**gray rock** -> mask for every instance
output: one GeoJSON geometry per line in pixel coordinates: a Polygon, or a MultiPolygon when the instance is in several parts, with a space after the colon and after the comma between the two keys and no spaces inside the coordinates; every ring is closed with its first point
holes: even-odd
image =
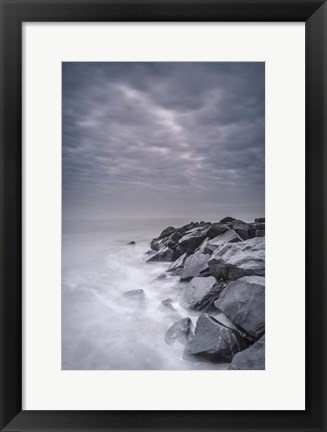
{"type": "Polygon", "coordinates": [[[143,289],[138,289],[134,290],[131,290],[126,292],[122,294],[122,297],[126,302],[129,306],[138,307],[145,307],[147,302],[147,298],[143,289]]]}
{"type": "Polygon", "coordinates": [[[197,322],[194,336],[189,339],[184,355],[186,358],[190,356],[197,356],[215,362],[231,361],[234,355],[238,352],[243,350],[248,347],[248,342],[235,332],[221,324],[212,317],[207,314],[202,314],[199,318],[197,322]]]}
{"type": "Polygon", "coordinates": [[[253,228],[256,230],[260,230],[265,231],[265,223],[254,223],[256,224],[252,224],[253,228]]]}
{"type": "Polygon", "coordinates": [[[190,223],[183,226],[177,229],[182,233],[185,233],[194,228],[198,226],[198,224],[193,222],[190,222],[190,223]]]}
{"type": "Polygon", "coordinates": [[[218,279],[229,280],[234,280],[246,276],[256,275],[260,276],[264,276],[265,272],[265,237],[256,237],[245,241],[237,243],[226,243],[219,247],[211,256],[208,263],[210,274],[218,279]]]}
{"type": "Polygon", "coordinates": [[[171,226],[170,226],[166,228],[161,232],[161,233],[159,237],[159,239],[161,239],[165,237],[167,237],[173,233],[174,231],[175,233],[176,228],[175,228],[171,226]]]}
{"type": "Polygon", "coordinates": [[[132,242],[127,243],[127,245],[134,245],[137,243],[134,241],[130,241],[132,242]]]}
{"type": "MultiPolygon", "coordinates": [[[[199,252],[204,253],[204,251],[206,247],[207,243],[211,240],[207,237],[206,237],[199,247],[196,250],[196,252],[199,252]]],[[[208,253],[210,252],[205,252],[208,253]]]]}
{"type": "Polygon", "coordinates": [[[209,228],[207,232],[207,236],[211,239],[220,235],[229,230],[229,226],[225,224],[221,223],[213,223],[209,228]]]}
{"type": "Polygon", "coordinates": [[[212,316],[217,321],[224,326],[229,328],[237,333],[242,337],[248,340],[250,344],[251,343],[254,343],[257,339],[253,337],[246,332],[242,329],[234,324],[225,314],[217,309],[211,309],[210,312],[210,316],[212,316]]]}
{"type": "Polygon", "coordinates": [[[209,270],[208,263],[210,256],[209,254],[204,254],[199,251],[187,257],[184,263],[184,267],[182,272],[180,276],[182,280],[187,280],[194,277],[200,276],[204,276],[208,275],[209,270]]]}
{"type": "Polygon", "coordinates": [[[255,344],[240,352],[236,354],[233,358],[231,363],[228,368],[230,370],[265,370],[265,335],[263,335],[255,344]]]}
{"type": "Polygon", "coordinates": [[[220,293],[224,288],[225,284],[220,282],[218,283],[214,277],[210,276],[208,277],[196,277],[191,280],[188,285],[184,288],[182,296],[182,302],[185,307],[202,311],[206,311],[212,306],[214,302],[218,297],[220,293]]]}
{"type": "Polygon", "coordinates": [[[254,223],[250,224],[250,230],[249,228],[250,237],[261,237],[265,235],[265,223],[263,222],[257,222],[259,223],[254,223]]]}
{"type": "Polygon", "coordinates": [[[252,336],[257,339],[265,333],[265,278],[258,276],[246,276],[229,283],[221,293],[219,297],[214,303],[215,307],[221,311],[236,325],[244,330],[252,336]]]}
{"type": "Polygon", "coordinates": [[[173,305],[173,300],[170,298],[163,300],[158,308],[159,311],[164,312],[176,312],[176,310],[173,305]]]}
{"type": "Polygon", "coordinates": [[[156,261],[163,262],[168,262],[175,261],[177,257],[176,252],[171,249],[167,247],[164,247],[158,251],[155,255],[151,256],[146,262],[158,262],[156,261]]]}
{"type": "Polygon", "coordinates": [[[160,240],[156,238],[154,239],[150,242],[150,246],[152,250],[156,251],[160,251],[158,250],[163,246],[162,239],[160,240]]]}
{"type": "Polygon", "coordinates": [[[155,251],[159,251],[165,248],[165,246],[169,248],[169,249],[173,249],[181,238],[183,234],[178,230],[176,229],[171,233],[170,234],[172,227],[169,227],[161,233],[160,237],[158,238],[153,239],[150,243],[150,245],[151,249],[155,251]],[[162,236],[165,231],[168,233],[165,237],[162,236]]]}
{"type": "Polygon", "coordinates": [[[234,231],[240,236],[242,240],[246,240],[250,238],[250,225],[238,220],[234,221],[233,221],[231,225],[234,231]]]}
{"type": "Polygon", "coordinates": [[[261,218],[257,218],[253,221],[256,223],[265,223],[265,218],[263,217],[261,218]]]}
{"type": "Polygon", "coordinates": [[[183,271],[184,263],[187,257],[187,254],[185,253],[182,255],[175,261],[170,265],[167,271],[171,273],[172,275],[179,276],[181,275],[183,271]]]}
{"type": "Polygon", "coordinates": [[[219,223],[223,223],[223,224],[227,223],[232,222],[237,219],[235,219],[235,218],[228,216],[224,218],[219,221],[219,223]]]}
{"type": "Polygon", "coordinates": [[[168,278],[167,274],[163,273],[161,274],[152,281],[153,282],[160,280],[167,280],[168,278]]]}
{"type": "Polygon", "coordinates": [[[180,320],[174,323],[167,331],[165,335],[165,341],[167,344],[171,344],[175,342],[176,340],[181,343],[181,344],[186,345],[192,335],[193,335],[192,330],[192,323],[191,319],[187,317],[180,320]]]}
{"type": "Polygon", "coordinates": [[[192,232],[184,235],[179,241],[178,244],[181,251],[188,253],[193,253],[200,245],[206,237],[206,230],[202,230],[200,231],[192,232]]]}
{"type": "Polygon", "coordinates": [[[177,230],[171,234],[168,238],[163,241],[163,244],[171,248],[173,248],[178,242],[182,237],[183,235],[177,230]]]}
{"type": "Polygon", "coordinates": [[[242,241],[242,239],[234,230],[228,229],[228,231],[226,231],[222,234],[208,241],[205,245],[203,249],[204,253],[208,253],[211,254],[220,246],[224,243],[229,242],[233,243],[242,241]]]}

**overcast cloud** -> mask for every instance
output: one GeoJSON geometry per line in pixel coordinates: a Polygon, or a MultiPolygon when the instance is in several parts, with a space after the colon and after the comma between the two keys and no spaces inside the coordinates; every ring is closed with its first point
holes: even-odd
{"type": "Polygon", "coordinates": [[[63,63],[63,217],[72,218],[177,218],[213,220],[228,215],[250,220],[255,217],[264,215],[265,82],[264,63],[63,63]]]}

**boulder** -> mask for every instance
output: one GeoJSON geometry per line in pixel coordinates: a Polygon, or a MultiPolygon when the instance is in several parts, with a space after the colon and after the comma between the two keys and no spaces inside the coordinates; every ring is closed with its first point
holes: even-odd
{"type": "Polygon", "coordinates": [[[161,233],[159,237],[159,239],[161,239],[165,237],[167,237],[173,233],[176,229],[174,227],[170,226],[166,228],[161,232],[161,233]]]}
{"type": "Polygon", "coordinates": [[[265,234],[265,223],[263,222],[259,222],[257,223],[253,223],[249,225],[250,227],[249,231],[250,235],[250,237],[263,237],[265,234]]]}
{"type": "Polygon", "coordinates": [[[182,237],[182,234],[177,230],[171,234],[168,238],[163,241],[163,244],[171,248],[173,248],[178,242],[182,237]]]}
{"type": "Polygon", "coordinates": [[[241,328],[256,339],[257,339],[263,335],[265,331],[265,278],[260,276],[245,276],[228,284],[221,293],[219,297],[214,303],[215,307],[221,311],[237,326],[241,328]]]}
{"type": "Polygon", "coordinates": [[[240,236],[242,240],[246,240],[250,238],[250,225],[238,220],[234,220],[231,225],[234,231],[240,236]]]}
{"type": "Polygon", "coordinates": [[[157,262],[155,261],[164,262],[168,262],[175,261],[177,257],[176,252],[171,249],[167,247],[163,247],[163,248],[159,250],[156,254],[150,257],[146,262],[157,262]]]}
{"type": "MultiPolygon", "coordinates": [[[[196,252],[200,252],[204,253],[204,251],[206,247],[206,246],[210,239],[207,237],[206,237],[199,247],[196,250],[196,252]]],[[[210,253],[208,252],[207,252],[205,253],[210,253]]]]}
{"type": "Polygon", "coordinates": [[[207,236],[211,239],[218,236],[222,234],[230,229],[228,225],[221,223],[212,223],[207,232],[207,236]]]}
{"type": "Polygon", "coordinates": [[[231,363],[228,368],[230,370],[265,370],[265,335],[263,335],[255,344],[240,352],[236,354],[233,358],[231,363]]]}
{"type": "Polygon", "coordinates": [[[167,271],[171,273],[172,275],[176,276],[180,276],[183,271],[184,262],[185,262],[187,255],[185,252],[183,255],[182,255],[175,261],[170,265],[167,271]]]}
{"type": "Polygon", "coordinates": [[[161,233],[159,237],[154,239],[150,242],[150,246],[152,250],[158,251],[165,246],[167,246],[171,248],[180,240],[183,235],[179,230],[172,227],[169,227],[161,233]]]}
{"type": "Polygon", "coordinates": [[[215,362],[231,361],[236,353],[243,350],[248,347],[248,342],[237,333],[221,324],[208,314],[202,314],[199,318],[197,322],[194,336],[192,336],[187,344],[184,356],[186,359],[190,356],[197,356],[215,362]]]}
{"type": "Polygon", "coordinates": [[[234,324],[224,313],[217,309],[211,309],[210,312],[210,316],[212,316],[217,321],[221,324],[233,330],[241,336],[249,341],[249,343],[253,343],[257,340],[242,329],[234,324]]]}
{"type": "Polygon", "coordinates": [[[265,218],[263,217],[261,218],[257,218],[253,221],[256,223],[265,223],[265,218]]]}
{"type": "Polygon", "coordinates": [[[254,223],[256,224],[252,224],[253,228],[256,230],[260,230],[265,231],[265,223],[254,223]]]}
{"type": "Polygon", "coordinates": [[[177,229],[182,233],[185,233],[190,230],[198,226],[198,224],[193,222],[190,222],[190,223],[183,226],[177,229]]]}
{"type": "Polygon", "coordinates": [[[165,335],[165,341],[167,344],[171,344],[175,342],[176,340],[181,343],[181,344],[186,345],[190,338],[193,334],[192,331],[192,327],[193,327],[191,319],[187,317],[180,320],[174,323],[167,331],[165,335]]]}
{"type": "Polygon", "coordinates": [[[200,232],[201,231],[201,227],[197,226],[195,227],[194,227],[190,229],[182,232],[183,236],[186,235],[187,235],[200,232]]]}
{"type": "Polygon", "coordinates": [[[168,275],[165,273],[163,273],[161,274],[151,281],[154,282],[160,280],[166,280],[168,279],[168,275]]]}
{"type": "Polygon", "coordinates": [[[223,224],[232,222],[237,219],[234,218],[229,216],[228,216],[224,218],[219,221],[219,223],[222,223],[223,224]]]}
{"type": "Polygon", "coordinates": [[[211,255],[202,253],[199,251],[189,256],[185,259],[183,271],[182,271],[180,276],[182,280],[187,280],[199,276],[207,276],[209,272],[208,261],[211,255]]]}
{"type": "Polygon", "coordinates": [[[202,311],[206,311],[212,307],[214,302],[218,297],[220,293],[224,288],[225,284],[220,282],[217,282],[215,278],[211,276],[207,277],[196,277],[191,280],[188,285],[184,288],[182,296],[182,303],[185,307],[202,311]]]}
{"type": "Polygon", "coordinates": [[[127,245],[134,245],[137,243],[134,241],[130,241],[132,242],[127,243],[127,245]]]}
{"type": "Polygon", "coordinates": [[[264,276],[265,272],[265,237],[256,237],[245,241],[236,243],[224,243],[211,255],[208,261],[209,273],[218,279],[229,280],[235,280],[244,276],[249,276],[253,275],[264,276]]]}
{"type": "Polygon", "coordinates": [[[173,300],[170,298],[163,300],[160,305],[159,304],[158,310],[162,312],[176,312],[176,310],[173,305],[173,300]]]}
{"type": "Polygon", "coordinates": [[[229,242],[233,243],[242,241],[242,239],[234,230],[228,229],[230,230],[226,231],[222,234],[208,241],[205,245],[203,249],[204,253],[208,253],[211,254],[220,246],[224,243],[229,242]]]}
{"type": "Polygon", "coordinates": [[[138,289],[134,290],[131,290],[126,292],[122,294],[122,298],[124,299],[129,306],[138,307],[142,307],[146,306],[147,298],[143,289],[138,289]]]}
{"type": "Polygon", "coordinates": [[[162,244],[162,239],[160,240],[157,238],[153,239],[150,243],[150,246],[152,250],[157,251],[162,247],[163,243],[162,244]]]}
{"type": "Polygon", "coordinates": [[[178,243],[179,247],[180,250],[187,253],[193,253],[200,245],[206,237],[206,230],[200,230],[202,231],[197,231],[185,234],[179,241],[178,243]]]}

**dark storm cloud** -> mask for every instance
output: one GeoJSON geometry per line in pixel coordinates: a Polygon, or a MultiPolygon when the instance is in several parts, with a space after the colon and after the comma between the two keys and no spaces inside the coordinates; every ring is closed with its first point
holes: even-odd
{"type": "Polygon", "coordinates": [[[265,83],[263,63],[63,63],[63,211],[65,217],[100,217],[117,218],[144,217],[172,217],[213,219],[230,213],[238,217],[250,218],[264,213],[264,99],[265,83]]]}

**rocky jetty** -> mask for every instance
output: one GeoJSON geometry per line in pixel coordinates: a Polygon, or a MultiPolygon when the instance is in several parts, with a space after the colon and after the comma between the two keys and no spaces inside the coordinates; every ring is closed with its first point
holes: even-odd
{"type": "MultiPolygon", "coordinates": [[[[165,274],[178,277],[182,288],[177,296],[180,306],[191,316],[177,320],[172,326],[168,321],[165,342],[171,344],[178,342],[185,346],[184,357],[185,361],[208,361],[214,363],[229,363],[228,369],[264,369],[265,361],[265,218],[256,218],[251,224],[229,216],[217,222],[193,222],[178,228],[170,226],[164,229],[159,236],[151,241],[150,246],[151,250],[146,254],[147,262],[171,262],[165,274]],[[193,322],[196,328],[193,333],[193,322]]],[[[159,310],[174,311],[173,300],[169,299],[162,301],[159,310]]],[[[140,302],[141,293],[128,293],[128,297],[136,297],[140,302]]]]}

